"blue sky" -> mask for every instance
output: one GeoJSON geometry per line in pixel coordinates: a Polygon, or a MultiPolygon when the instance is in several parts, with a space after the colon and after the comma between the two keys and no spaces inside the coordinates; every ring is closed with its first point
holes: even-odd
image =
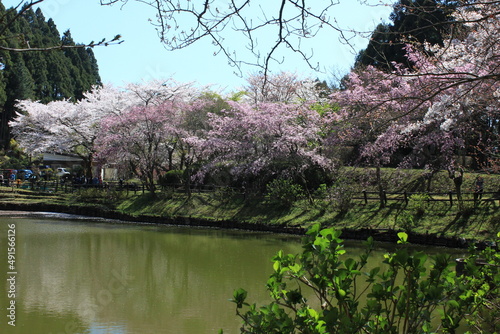
{"type": "MultiPolygon", "coordinates": [[[[208,40],[198,42],[183,50],[167,51],[162,45],[149,19],[154,19],[155,12],[148,6],[131,0],[125,5],[101,6],[98,0],[45,0],[40,6],[46,18],[53,18],[60,32],[70,29],[75,42],[86,43],[104,38],[112,38],[118,34],[122,35],[124,42],[119,45],[94,48],[103,82],[119,86],[131,82],[172,77],[181,82],[197,82],[201,85],[213,84],[216,90],[235,91],[245,83],[245,79],[238,77],[223,55],[213,56],[215,50],[208,40]]],[[[330,81],[334,72],[346,73],[353,63],[355,55],[352,50],[338,41],[338,36],[331,32],[325,30],[305,47],[314,50],[313,62],[320,64],[321,72],[313,72],[302,59],[290,53],[283,54],[285,60],[282,65],[276,65],[273,70],[285,70],[330,81]]],[[[335,6],[331,13],[343,26],[363,31],[372,31],[377,24],[388,19],[391,10],[391,6],[366,7],[353,0],[346,0],[342,6],[335,6]]],[[[366,46],[367,41],[362,39],[354,39],[355,45],[358,50],[366,46]]],[[[21,0],[2,0],[3,4],[7,7],[16,6],[21,0]]],[[[245,67],[242,71],[244,75],[256,72],[255,68],[245,67]]]]}

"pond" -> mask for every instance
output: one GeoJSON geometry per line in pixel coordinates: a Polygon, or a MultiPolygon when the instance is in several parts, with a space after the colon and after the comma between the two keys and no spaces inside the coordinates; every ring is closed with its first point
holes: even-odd
{"type": "MultiPolygon", "coordinates": [[[[235,315],[234,304],[228,301],[235,289],[241,287],[249,291],[249,300],[261,304],[270,301],[264,285],[272,270],[271,257],[281,249],[286,253],[297,253],[301,252],[300,237],[243,231],[191,228],[168,226],[128,224],[55,214],[28,214],[17,212],[4,212],[0,217],[0,277],[5,284],[0,294],[0,333],[61,334],[87,333],[92,334],[179,333],[186,334],[217,333],[222,328],[225,333],[237,333],[241,321],[235,315]],[[15,240],[15,255],[8,260],[9,241],[15,240]],[[8,324],[13,313],[15,327],[8,324]]],[[[348,242],[347,247],[353,257],[361,251],[360,243],[348,242]]],[[[383,246],[375,251],[378,260],[387,249],[383,246]]],[[[443,249],[425,247],[430,252],[437,252],[443,249]]]]}

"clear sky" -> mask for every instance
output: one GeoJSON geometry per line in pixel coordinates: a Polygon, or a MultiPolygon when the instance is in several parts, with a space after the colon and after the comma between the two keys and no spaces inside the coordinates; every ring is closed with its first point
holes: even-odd
{"type": "MultiPolygon", "coordinates": [[[[70,29],[74,40],[79,43],[86,43],[104,38],[110,39],[119,34],[123,36],[124,43],[118,45],[94,48],[103,82],[119,86],[132,82],[146,80],[167,78],[171,76],[179,82],[197,82],[201,85],[214,84],[215,89],[227,91],[235,91],[244,84],[245,80],[234,74],[235,69],[229,66],[227,60],[223,55],[213,56],[215,50],[208,40],[194,44],[183,50],[167,51],[162,45],[149,19],[154,19],[155,12],[148,6],[131,0],[125,5],[101,6],[98,0],[45,0],[40,6],[46,18],[53,18],[61,35],[65,30],[70,29]]],[[[353,63],[355,55],[351,49],[339,42],[338,36],[331,31],[324,30],[305,48],[314,50],[313,62],[320,64],[322,72],[312,72],[306,63],[293,54],[284,54],[285,62],[278,69],[294,72],[304,76],[310,76],[331,82],[332,72],[346,73],[353,63]]],[[[330,15],[335,17],[343,26],[364,31],[371,31],[380,22],[387,21],[392,8],[388,6],[368,7],[359,4],[357,0],[345,0],[343,5],[332,8],[330,15]]],[[[366,47],[367,40],[353,39],[357,50],[366,47]]],[[[6,7],[16,6],[22,0],[1,0],[6,7]]],[[[243,69],[244,75],[255,72],[256,68],[247,67],[243,69]]]]}

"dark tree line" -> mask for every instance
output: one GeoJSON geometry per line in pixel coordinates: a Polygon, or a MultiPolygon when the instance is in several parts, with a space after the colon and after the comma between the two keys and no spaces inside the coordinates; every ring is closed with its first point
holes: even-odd
{"type": "Polygon", "coordinates": [[[385,23],[379,24],[373,32],[370,40],[366,48],[359,53],[356,59],[356,67],[371,65],[383,70],[388,70],[393,69],[393,63],[402,64],[409,68],[413,66],[406,56],[405,44],[414,44],[421,45],[426,42],[432,45],[442,45],[444,39],[452,33],[457,30],[457,25],[451,25],[454,21],[452,14],[457,6],[457,1],[443,0],[401,0],[393,5],[394,10],[390,16],[391,23],[385,23]]]}
{"type": "Polygon", "coordinates": [[[0,111],[1,115],[0,132],[0,147],[7,148],[10,141],[10,131],[7,123],[14,117],[16,100],[28,99],[37,100],[45,103],[56,100],[69,99],[79,100],[93,85],[101,85],[97,62],[91,48],[78,45],[73,39],[69,30],[61,35],[52,19],[47,20],[39,8],[34,10],[30,4],[18,9],[12,8],[7,9],[0,2],[0,111]]]}

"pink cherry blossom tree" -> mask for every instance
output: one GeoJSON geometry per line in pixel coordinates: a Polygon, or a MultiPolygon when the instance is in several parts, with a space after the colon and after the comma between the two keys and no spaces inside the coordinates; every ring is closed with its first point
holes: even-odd
{"type": "Polygon", "coordinates": [[[334,167],[332,162],[321,154],[320,117],[318,113],[310,109],[308,104],[263,103],[256,105],[233,102],[229,102],[231,108],[219,114],[211,114],[209,123],[211,127],[205,138],[193,137],[187,139],[202,155],[206,163],[197,175],[201,179],[208,173],[215,173],[222,170],[228,171],[234,179],[245,180],[257,180],[265,184],[268,180],[280,176],[298,179],[307,185],[304,176],[307,169],[318,168],[322,170],[330,170],[334,167]]]}
{"type": "Polygon", "coordinates": [[[121,112],[102,119],[100,136],[96,143],[99,148],[97,156],[100,163],[114,163],[119,166],[124,166],[142,180],[151,193],[155,192],[155,184],[159,175],[163,172],[175,169],[188,169],[195,157],[191,145],[184,140],[192,133],[188,123],[189,115],[198,114],[200,109],[206,108],[206,101],[194,101],[190,103],[175,98],[170,100],[166,100],[159,104],[138,105],[121,112]]]}
{"type": "Polygon", "coordinates": [[[155,181],[158,174],[165,169],[165,165],[170,161],[178,139],[179,105],[171,101],[167,101],[160,105],[136,106],[118,115],[113,115],[103,119],[101,135],[98,141],[99,151],[98,157],[102,161],[113,162],[119,165],[125,165],[140,178],[151,192],[155,193],[155,181]]]}
{"type": "Polygon", "coordinates": [[[469,6],[460,7],[455,14],[456,22],[461,22],[464,27],[462,33],[447,39],[443,47],[432,47],[428,45],[424,45],[427,57],[413,49],[410,56],[418,62],[419,75],[431,78],[434,84],[433,93],[436,97],[436,101],[425,115],[424,123],[436,123],[440,131],[460,133],[463,140],[464,152],[475,158],[477,167],[494,166],[498,165],[498,156],[497,149],[499,141],[499,116],[498,112],[500,105],[500,69],[498,65],[500,57],[500,4],[496,1],[475,2],[469,6]]]}
{"type": "Polygon", "coordinates": [[[332,131],[332,142],[356,145],[359,150],[359,157],[376,166],[397,162],[401,166],[419,166],[428,168],[433,172],[439,169],[448,169],[459,195],[460,183],[455,175],[462,170],[460,155],[467,155],[476,158],[476,166],[484,167],[496,159],[499,137],[499,74],[498,70],[500,26],[498,18],[499,2],[483,2],[458,8],[456,20],[464,25],[461,34],[450,37],[443,46],[407,45],[408,56],[414,65],[411,70],[396,66],[396,72],[384,73],[370,67],[349,75],[346,81],[346,89],[332,94],[332,99],[341,106],[341,131],[332,131]],[[357,138],[344,133],[357,134],[357,138]]]}
{"type": "Polygon", "coordinates": [[[397,151],[406,148],[412,152],[403,163],[410,165],[433,165],[437,168],[450,167],[456,164],[456,156],[460,151],[477,157],[479,163],[488,159],[483,155],[497,147],[499,78],[498,67],[500,30],[498,16],[499,3],[495,2],[486,2],[475,5],[460,7],[456,14],[457,22],[463,23],[465,28],[460,35],[451,37],[441,46],[424,45],[407,47],[408,54],[415,67],[410,70],[399,69],[393,73],[384,73],[369,67],[364,72],[352,73],[347,81],[347,89],[333,94],[332,98],[342,106],[344,114],[364,141],[359,141],[361,156],[383,164],[389,163],[397,151]]]}

